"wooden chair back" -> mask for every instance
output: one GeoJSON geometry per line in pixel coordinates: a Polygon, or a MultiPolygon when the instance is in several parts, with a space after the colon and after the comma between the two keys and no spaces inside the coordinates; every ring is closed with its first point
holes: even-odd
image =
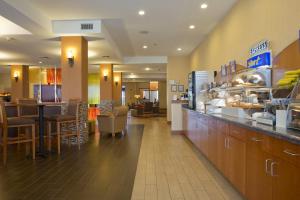
{"type": "Polygon", "coordinates": [[[38,116],[38,108],[37,103],[38,103],[37,99],[24,98],[22,99],[17,99],[18,109],[18,115],[21,116],[30,117],[34,117],[38,116]]]}
{"type": "Polygon", "coordinates": [[[0,122],[2,125],[3,130],[6,130],[7,128],[7,119],[5,106],[4,102],[0,101],[0,122]]]}

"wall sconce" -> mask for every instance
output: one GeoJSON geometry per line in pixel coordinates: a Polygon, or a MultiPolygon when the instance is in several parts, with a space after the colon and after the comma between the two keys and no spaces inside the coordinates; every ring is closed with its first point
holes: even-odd
{"type": "Polygon", "coordinates": [[[14,78],[16,82],[18,82],[19,76],[19,72],[17,71],[15,71],[13,75],[14,78]]]}
{"type": "Polygon", "coordinates": [[[107,81],[108,77],[108,71],[106,70],[103,71],[104,80],[107,81]]]}
{"type": "Polygon", "coordinates": [[[120,77],[115,77],[115,84],[117,87],[120,79],[118,78],[120,77]]]}
{"type": "Polygon", "coordinates": [[[69,65],[72,66],[74,65],[74,58],[73,51],[71,50],[67,52],[67,56],[69,65]]]}

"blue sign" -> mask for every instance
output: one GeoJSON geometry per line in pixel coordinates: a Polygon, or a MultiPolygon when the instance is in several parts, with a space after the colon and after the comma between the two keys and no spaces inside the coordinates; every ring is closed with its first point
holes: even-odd
{"type": "Polygon", "coordinates": [[[247,67],[250,68],[257,68],[261,66],[271,66],[271,52],[266,52],[264,53],[263,53],[259,55],[257,55],[249,59],[248,59],[247,63],[247,67]]]}

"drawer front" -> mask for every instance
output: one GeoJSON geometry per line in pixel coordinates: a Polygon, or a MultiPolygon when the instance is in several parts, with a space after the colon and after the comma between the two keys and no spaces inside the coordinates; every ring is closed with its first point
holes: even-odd
{"type": "Polygon", "coordinates": [[[279,157],[296,165],[300,167],[300,145],[293,144],[285,141],[273,138],[272,137],[272,141],[273,155],[279,157]]]}
{"type": "Polygon", "coordinates": [[[244,128],[233,124],[230,124],[229,129],[229,135],[230,135],[235,138],[243,141],[246,141],[247,135],[246,136],[247,131],[248,130],[244,128]]]}
{"type": "Polygon", "coordinates": [[[247,134],[247,153],[248,151],[249,155],[253,155],[257,153],[265,152],[270,153],[272,152],[271,143],[271,138],[268,136],[258,132],[248,130],[246,136],[247,134]]]}

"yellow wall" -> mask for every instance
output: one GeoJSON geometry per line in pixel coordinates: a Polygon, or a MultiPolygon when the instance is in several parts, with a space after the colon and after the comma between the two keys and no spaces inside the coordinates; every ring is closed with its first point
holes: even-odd
{"type": "Polygon", "coordinates": [[[171,92],[171,86],[169,82],[170,80],[174,80],[179,81],[180,85],[184,85],[185,90],[187,88],[188,80],[188,74],[190,71],[190,64],[189,57],[187,56],[170,56],[172,57],[168,57],[167,72],[167,120],[170,121],[171,119],[171,103],[173,95],[180,95],[180,93],[176,92],[171,92]]]}
{"type": "Polygon", "coordinates": [[[246,65],[246,61],[249,55],[249,48],[263,39],[270,39],[274,57],[276,55],[299,37],[300,21],[300,0],[239,0],[229,13],[215,28],[201,44],[195,49],[190,58],[192,70],[215,69],[219,69],[222,64],[226,64],[231,60],[236,59],[239,64],[246,65]]]}

